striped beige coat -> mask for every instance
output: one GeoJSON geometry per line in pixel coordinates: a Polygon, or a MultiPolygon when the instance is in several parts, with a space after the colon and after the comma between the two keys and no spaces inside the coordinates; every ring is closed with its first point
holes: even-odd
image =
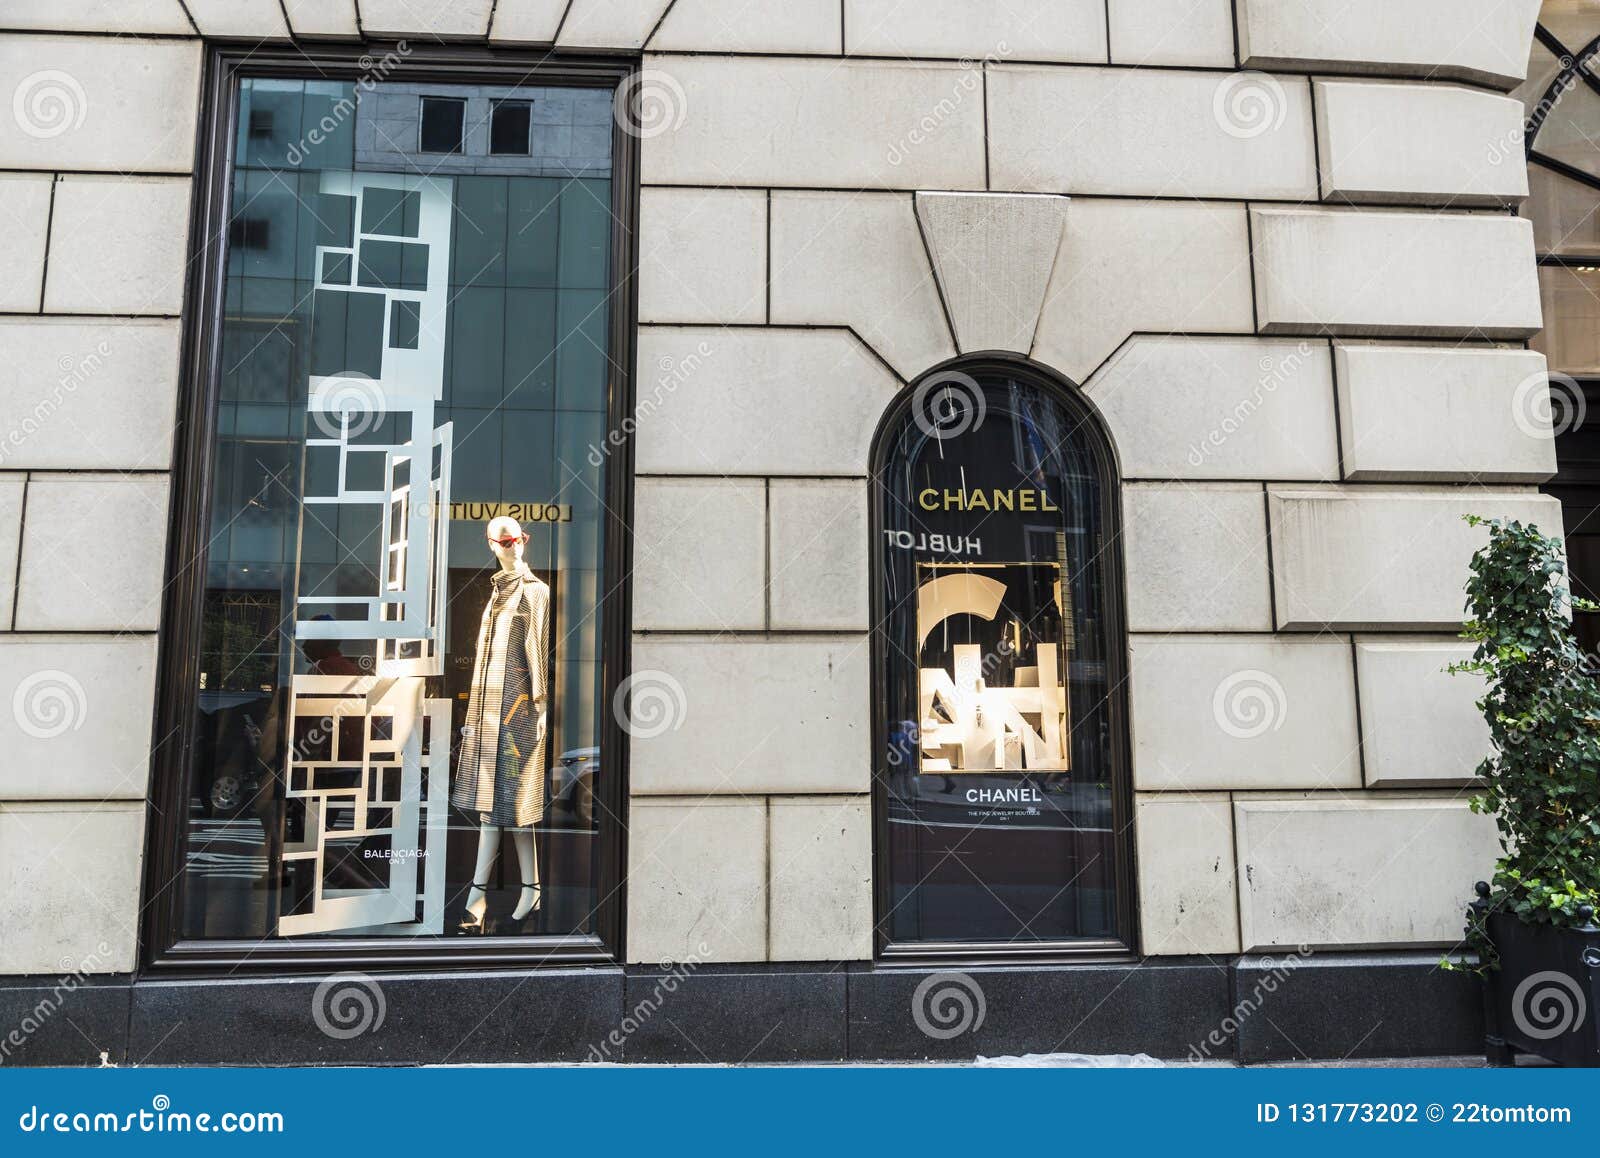
{"type": "Polygon", "coordinates": [[[466,718],[451,797],[457,807],[478,813],[480,822],[509,827],[529,827],[544,816],[545,796],[549,588],[524,566],[517,572],[500,570],[493,576],[493,589],[481,620],[466,718]]]}

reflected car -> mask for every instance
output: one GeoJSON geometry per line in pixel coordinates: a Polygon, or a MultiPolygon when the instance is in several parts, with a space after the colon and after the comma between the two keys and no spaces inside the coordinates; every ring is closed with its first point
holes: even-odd
{"type": "Polygon", "coordinates": [[[220,692],[201,695],[198,706],[201,720],[200,742],[210,757],[198,763],[202,773],[194,786],[206,815],[224,820],[259,808],[258,795],[273,790],[273,772],[259,757],[262,737],[261,728],[270,706],[271,696],[255,693],[220,692]]]}
{"type": "Polygon", "coordinates": [[[593,788],[599,768],[599,748],[593,746],[568,750],[560,755],[553,770],[552,808],[569,814],[585,827],[593,824],[593,788]]]}

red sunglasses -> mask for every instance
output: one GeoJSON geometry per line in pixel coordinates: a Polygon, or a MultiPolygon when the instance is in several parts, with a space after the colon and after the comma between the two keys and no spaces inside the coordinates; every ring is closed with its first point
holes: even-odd
{"type": "Polygon", "coordinates": [[[519,536],[510,536],[498,539],[490,537],[487,541],[492,545],[497,545],[508,550],[512,549],[519,544],[525,544],[529,538],[528,533],[524,533],[519,536]]]}

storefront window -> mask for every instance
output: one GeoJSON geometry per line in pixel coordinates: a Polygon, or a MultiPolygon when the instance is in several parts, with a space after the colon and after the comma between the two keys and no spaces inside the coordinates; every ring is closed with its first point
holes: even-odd
{"type": "Polygon", "coordinates": [[[999,363],[934,373],[909,392],[880,433],[876,497],[879,697],[883,707],[878,775],[886,836],[880,931],[886,942],[1125,943],[1123,717],[1113,479],[1110,450],[1094,419],[1064,391],[1023,367],[999,363]]]}
{"type": "Polygon", "coordinates": [[[238,95],[202,605],[185,807],[178,936],[184,939],[566,937],[594,934],[603,826],[602,665],[605,481],[592,448],[606,444],[613,223],[611,89],[242,78],[238,95]]]}
{"type": "MultiPolygon", "coordinates": [[[[1539,265],[1543,329],[1529,344],[1547,357],[1549,372],[1548,414],[1554,430],[1558,472],[1544,489],[1561,500],[1570,577],[1575,593],[1590,599],[1600,598],[1600,428],[1600,306],[1600,81],[1600,4],[1592,0],[1546,0],[1531,50],[1528,80],[1518,90],[1528,114],[1525,129],[1530,194],[1520,210],[1532,222],[1539,265]]],[[[1575,631],[1587,650],[1600,649],[1600,615],[1580,611],[1574,614],[1575,631]]]]}

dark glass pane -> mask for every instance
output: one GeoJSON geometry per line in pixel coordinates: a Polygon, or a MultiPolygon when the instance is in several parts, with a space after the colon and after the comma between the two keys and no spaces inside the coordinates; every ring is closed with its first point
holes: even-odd
{"type": "Polygon", "coordinates": [[[1586,82],[1578,81],[1564,88],[1545,114],[1534,140],[1534,147],[1537,152],[1592,175],[1600,176],[1600,100],[1600,94],[1586,82]]]}
{"type": "Polygon", "coordinates": [[[598,99],[588,90],[379,85],[367,92],[329,81],[243,80],[221,334],[221,366],[199,672],[198,746],[190,772],[185,937],[436,936],[459,934],[471,900],[491,932],[528,937],[593,932],[603,812],[592,804],[601,769],[599,633],[605,480],[587,459],[605,433],[609,225],[609,153],[587,158],[582,177],[552,176],[543,159],[488,161],[490,108],[499,100],[527,111],[550,101],[565,129],[598,99]],[[533,723],[532,670],[544,665],[544,732],[512,735],[510,750],[492,744],[487,765],[463,754],[484,614],[499,566],[485,535],[496,514],[516,518],[529,537],[522,556],[542,611],[525,613],[527,686],[523,722],[533,723]],[[505,838],[480,874],[485,825],[505,838]],[[519,913],[525,880],[541,881],[540,905],[519,913]],[[449,526],[441,585],[430,562],[449,526]],[[474,879],[491,884],[486,898],[471,895],[474,879]],[[429,501],[447,482],[449,504],[429,501]]]}
{"type": "Polygon", "coordinates": [[[409,349],[417,349],[420,329],[420,311],[416,302],[396,301],[392,303],[389,344],[392,348],[409,349]]]}
{"type": "Polygon", "coordinates": [[[1529,342],[1533,348],[1545,354],[1551,371],[1571,375],[1600,375],[1600,267],[1586,266],[1578,268],[1544,265],[1539,270],[1544,328],[1529,342]]]}
{"type": "Polygon", "coordinates": [[[427,288],[428,264],[428,245],[376,240],[365,240],[361,246],[361,261],[358,281],[363,286],[393,289],[422,290],[427,288]]]}
{"type": "Polygon", "coordinates": [[[564,290],[558,294],[556,368],[559,394],[558,403],[564,409],[604,409],[604,385],[607,373],[607,351],[610,295],[599,291],[564,290]]]}
{"type": "Polygon", "coordinates": [[[457,212],[452,250],[452,283],[461,286],[490,287],[504,285],[507,250],[507,179],[502,177],[466,176],[457,179],[457,212]]]}
{"type": "Polygon", "coordinates": [[[421,103],[420,150],[425,153],[458,153],[462,151],[464,132],[465,101],[432,97],[422,97],[421,103]]]}
{"type": "Polygon", "coordinates": [[[363,199],[362,230],[363,234],[377,234],[413,238],[417,236],[420,199],[415,191],[374,187],[367,190],[363,199]]]}
{"type": "Polygon", "coordinates": [[[340,286],[349,286],[352,274],[350,254],[330,251],[324,253],[321,280],[325,285],[340,286]]]}
{"type": "Polygon", "coordinates": [[[509,408],[546,410],[555,407],[555,334],[558,293],[552,290],[508,289],[506,296],[506,365],[517,368],[507,376],[505,402],[509,408]]]}
{"type": "Polygon", "coordinates": [[[556,285],[561,221],[560,207],[562,190],[568,182],[552,179],[516,181],[510,187],[507,217],[506,284],[530,287],[552,287],[556,285]]]}
{"type": "Polygon", "coordinates": [[[531,105],[527,102],[498,100],[491,103],[490,152],[495,155],[529,155],[531,105]]]}
{"type": "MultiPolygon", "coordinates": [[[[1557,465],[1557,474],[1542,489],[1560,500],[1570,584],[1574,594],[1593,601],[1600,601],[1600,383],[1575,381],[1570,378],[1554,377],[1550,385],[1557,465]]],[[[1600,613],[1579,611],[1573,614],[1574,631],[1586,655],[1600,654],[1600,613]]]]}
{"type": "Polygon", "coordinates": [[[450,321],[447,371],[450,387],[448,398],[454,406],[496,406],[501,400],[505,383],[504,364],[506,341],[504,318],[505,290],[473,286],[458,289],[450,321]]]}
{"type": "Polygon", "coordinates": [[[1536,249],[1542,254],[1552,254],[1600,257],[1600,197],[1600,189],[1562,175],[1534,161],[1528,165],[1530,196],[1522,203],[1521,214],[1533,221],[1536,249]]]}
{"type": "Polygon", "coordinates": [[[611,212],[609,198],[609,181],[574,180],[564,183],[560,193],[558,284],[567,288],[604,288],[608,283],[609,242],[611,233],[611,212]]]}
{"type": "Polygon", "coordinates": [[[1544,0],[1539,13],[1539,23],[1557,38],[1569,54],[1579,52],[1600,34],[1600,4],[1593,0],[1544,0]]]}
{"type": "Polygon", "coordinates": [[[304,82],[296,80],[256,80],[241,95],[237,150],[241,165],[259,169],[283,169],[293,166],[292,150],[302,135],[301,121],[304,102],[304,82]]]}
{"type": "Polygon", "coordinates": [[[995,941],[1107,938],[1116,936],[1116,848],[1111,785],[1121,773],[1112,761],[1112,651],[1105,561],[1116,548],[1105,521],[1112,468],[1103,446],[1051,390],[1032,382],[997,373],[953,385],[950,397],[931,403],[958,417],[952,425],[935,426],[927,406],[903,419],[888,443],[878,484],[885,640],[880,692],[887,706],[886,749],[877,762],[888,796],[889,932],[894,941],[984,940],[995,941]]]}

